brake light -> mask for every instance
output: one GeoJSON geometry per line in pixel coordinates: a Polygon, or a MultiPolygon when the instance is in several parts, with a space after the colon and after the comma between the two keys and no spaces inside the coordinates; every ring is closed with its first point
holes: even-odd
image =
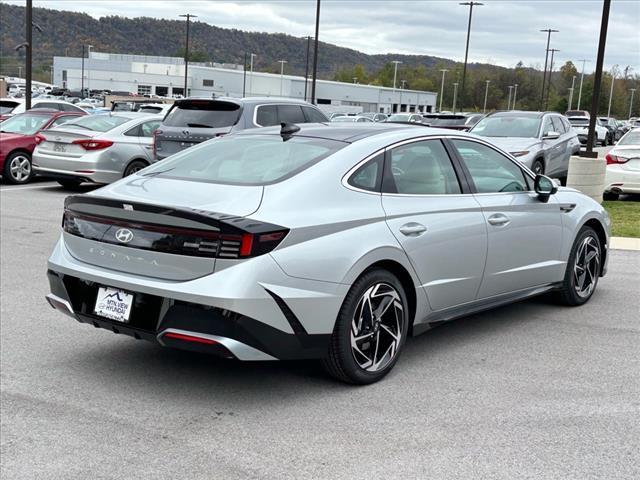
{"type": "Polygon", "coordinates": [[[161,130],[157,129],[153,132],[152,136],[153,140],[152,142],[153,150],[153,157],[157,159],[157,153],[158,149],[157,140],[158,135],[162,134],[163,133],[161,130]]]}
{"type": "Polygon", "coordinates": [[[71,143],[82,146],[85,150],[90,151],[99,150],[107,148],[113,145],[114,141],[95,139],[82,139],[80,140],[76,140],[71,143]]]}
{"type": "Polygon", "coordinates": [[[38,145],[45,141],[46,141],[46,137],[44,135],[40,134],[36,134],[35,138],[35,142],[37,146],[38,145]]]}
{"type": "Polygon", "coordinates": [[[605,157],[607,165],[616,164],[622,164],[626,163],[630,159],[623,157],[610,154],[607,154],[605,157]]]}

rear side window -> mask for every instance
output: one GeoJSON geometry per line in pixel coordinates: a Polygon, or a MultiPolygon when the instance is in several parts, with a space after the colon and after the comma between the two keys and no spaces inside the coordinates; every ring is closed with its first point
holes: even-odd
{"type": "Polygon", "coordinates": [[[240,113],[240,105],[230,102],[201,100],[203,101],[194,100],[187,102],[181,102],[175,105],[168,114],[163,123],[167,126],[199,128],[213,128],[230,127],[237,123],[240,113]]]}
{"type": "Polygon", "coordinates": [[[330,121],[322,113],[314,108],[310,107],[303,106],[302,108],[305,116],[308,123],[324,123],[330,121]]]}
{"type": "Polygon", "coordinates": [[[450,159],[441,141],[437,140],[426,140],[400,146],[391,150],[385,166],[383,185],[383,192],[389,193],[425,195],[461,194],[461,189],[456,174],[450,159]]]}
{"type": "Polygon", "coordinates": [[[278,112],[277,105],[264,105],[257,108],[256,119],[256,123],[261,126],[270,126],[279,125],[278,116],[278,112]]]}
{"type": "Polygon", "coordinates": [[[162,177],[216,183],[243,185],[263,185],[277,182],[296,174],[348,145],[344,142],[319,138],[293,137],[285,140],[279,135],[238,135],[218,138],[190,148],[172,156],[147,170],[144,174],[162,177]]]}
{"type": "Polygon", "coordinates": [[[374,192],[379,192],[380,188],[380,184],[382,177],[382,172],[384,161],[384,154],[381,153],[354,172],[348,180],[348,184],[356,188],[374,192]]]}
{"type": "Polygon", "coordinates": [[[280,122],[293,123],[305,123],[306,121],[301,106],[297,105],[278,105],[278,114],[280,122]]]}

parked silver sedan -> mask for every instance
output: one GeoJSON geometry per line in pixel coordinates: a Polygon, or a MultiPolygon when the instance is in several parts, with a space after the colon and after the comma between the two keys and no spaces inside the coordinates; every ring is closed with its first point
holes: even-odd
{"type": "Polygon", "coordinates": [[[610,220],[602,206],[580,192],[556,186],[549,177],[535,174],[484,139],[455,131],[374,122],[358,124],[308,124],[249,130],[205,142],[111,185],[66,199],[62,233],[49,261],[50,305],[80,322],[176,348],[212,353],[242,360],[321,358],[329,373],[343,381],[362,384],[378,381],[393,368],[408,336],[418,334],[444,321],[554,290],[566,305],[583,305],[589,300],[606,268],[610,220]]]}
{"type": "Polygon", "coordinates": [[[153,134],[162,121],[162,116],[123,112],[114,114],[100,114],[82,117],[56,128],[45,131],[39,136],[33,155],[33,169],[36,174],[54,178],[65,188],[74,188],[84,182],[100,184],[108,184],[144,168],[154,162],[153,147],[153,134]]]}
{"type": "Polygon", "coordinates": [[[554,112],[538,112],[509,111],[492,113],[478,122],[469,132],[480,136],[486,137],[494,144],[513,155],[520,162],[537,174],[544,174],[564,181],[567,177],[569,161],[571,155],[579,152],[580,144],[577,133],[573,130],[568,120],[563,116],[554,112]]]}

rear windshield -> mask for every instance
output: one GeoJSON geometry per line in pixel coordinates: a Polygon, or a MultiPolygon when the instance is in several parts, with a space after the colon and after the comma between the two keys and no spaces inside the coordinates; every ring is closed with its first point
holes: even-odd
{"type": "Polygon", "coordinates": [[[0,101],[0,114],[7,114],[11,112],[18,104],[14,102],[8,101],[0,101]]]}
{"type": "Polygon", "coordinates": [[[187,180],[240,185],[262,185],[274,183],[296,174],[344,147],[348,143],[325,139],[302,137],[292,137],[285,141],[280,135],[232,135],[208,141],[174,155],[145,170],[144,176],[154,176],[187,180]]]}
{"type": "Polygon", "coordinates": [[[457,117],[425,117],[425,121],[433,126],[445,126],[460,125],[464,125],[466,121],[466,117],[462,116],[457,117]]]}
{"type": "Polygon", "coordinates": [[[0,123],[0,132],[15,133],[26,135],[33,135],[43,127],[51,118],[49,115],[43,115],[26,113],[24,114],[16,115],[0,123]]]}
{"type": "Polygon", "coordinates": [[[77,128],[101,132],[106,132],[118,126],[131,120],[131,118],[117,115],[105,114],[99,114],[97,115],[83,116],[71,121],[65,123],[63,128],[77,128]]]}
{"type": "Polygon", "coordinates": [[[537,136],[540,125],[540,119],[532,116],[493,116],[482,119],[470,132],[480,136],[493,137],[511,137],[532,138],[537,136]]]}
{"type": "Polygon", "coordinates": [[[618,145],[640,145],[640,131],[633,131],[628,133],[624,136],[618,141],[618,145]]]}
{"type": "Polygon", "coordinates": [[[164,125],[169,126],[199,128],[216,128],[233,126],[238,120],[240,113],[240,106],[234,103],[218,101],[205,101],[197,101],[183,102],[175,106],[168,114],[163,123],[164,125]]]}

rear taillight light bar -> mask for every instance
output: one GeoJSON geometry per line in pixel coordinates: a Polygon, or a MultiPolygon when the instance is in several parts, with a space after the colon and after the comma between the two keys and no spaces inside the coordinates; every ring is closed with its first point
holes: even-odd
{"type": "Polygon", "coordinates": [[[629,159],[624,157],[613,155],[609,153],[605,156],[605,157],[607,165],[616,164],[623,164],[629,161],[629,159]]]}
{"type": "Polygon", "coordinates": [[[254,257],[272,251],[284,238],[289,231],[280,227],[275,231],[255,233],[239,231],[238,229],[221,224],[216,230],[202,230],[144,223],[89,215],[65,209],[63,220],[63,229],[66,233],[100,242],[165,253],[211,258],[234,259],[254,257]],[[127,235],[122,235],[122,230],[126,230],[127,235]]]}
{"type": "Polygon", "coordinates": [[[90,151],[99,150],[107,148],[113,145],[114,142],[109,140],[93,139],[79,139],[81,140],[76,140],[71,143],[82,146],[85,150],[90,151]]]}

